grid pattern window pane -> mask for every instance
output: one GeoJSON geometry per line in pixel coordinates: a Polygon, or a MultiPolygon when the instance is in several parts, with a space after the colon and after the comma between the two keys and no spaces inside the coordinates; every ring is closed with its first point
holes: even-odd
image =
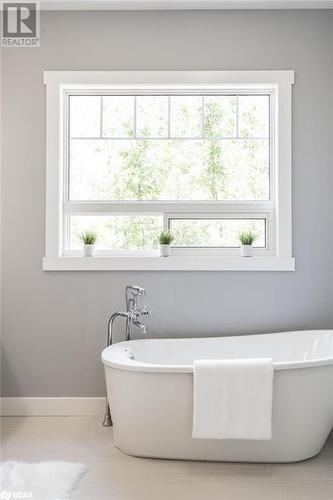
{"type": "Polygon", "coordinates": [[[269,95],[171,95],[112,96],[108,95],[71,95],[70,100],[68,154],[69,201],[112,201],[149,200],[172,201],[229,201],[264,201],[270,198],[269,95]]]}
{"type": "Polygon", "coordinates": [[[70,100],[70,111],[69,115],[70,119],[70,136],[83,138],[86,137],[100,137],[100,128],[101,118],[100,99],[98,96],[72,96],[70,100]]]}
{"type": "Polygon", "coordinates": [[[134,124],[135,102],[134,97],[130,96],[105,96],[101,99],[102,113],[102,131],[103,137],[116,138],[126,138],[134,136],[134,124]]]}
{"type": "Polygon", "coordinates": [[[237,138],[237,96],[205,96],[204,99],[204,137],[209,138],[217,138],[221,137],[226,138],[237,138]]]}
{"type": "Polygon", "coordinates": [[[199,96],[174,96],[170,98],[170,133],[171,137],[179,138],[183,138],[187,137],[192,138],[198,138],[202,136],[203,99],[199,96]]]}
{"type": "Polygon", "coordinates": [[[157,137],[156,138],[162,137],[167,138],[168,134],[169,121],[168,118],[169,100],[167,96],[137,96],[136,101],[136,137],[149,138],[157,137]]]}

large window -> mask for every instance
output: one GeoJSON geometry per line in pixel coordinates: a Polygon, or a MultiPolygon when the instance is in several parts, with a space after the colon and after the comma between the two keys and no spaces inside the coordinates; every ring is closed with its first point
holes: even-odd
{"type": "Polygon", "coordinates": [[[239,257],[238,235],[241,231],[251,229],[259,236],[255,244],[255,257],[291,257],[290,237],[290,157],[286,148],[289,140],[281,139],[281,119],[290,120],[290,102],[281,101],[285,95],[290,97],[291,72],[266,72],[262,74],[239,72],[234,84],[228,81],[232,75],[228,72],[204,73],[169,73],[159,72],[127,73],[128,82],[118,81],[125,73],[74,73],[48,72],[48,106],[54,114],[58,105],[58,120],[48,114],[48,145],[53,144],[59,151],[56,161],[48,155],[54,181],[57,167],[58,181],[57,232],[47,227],[48,243],[54,248],[50,257],[81,256],[81,246],[77,235],[86,229],[98,232],[97,257],[152,257],[156,256],[159,232],[169,229],[175,235],[173,257],[239,257]],[[282,169],[281,161],[288,162],[282,169]],[[280,113],[286,106],[285,116],[280,113]],[[284,176],[285,186],[280,185],[284,176]],[[288,205],[280,209],[282,202],[288,205]]]}

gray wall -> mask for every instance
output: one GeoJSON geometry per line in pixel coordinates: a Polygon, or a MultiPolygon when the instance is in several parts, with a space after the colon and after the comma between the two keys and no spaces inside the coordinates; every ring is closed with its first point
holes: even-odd
{"type": "Polygon", "coordinates": [[[105,328],[109,312],[124,307],[123,290],[127,283],[134,282],[148,288],[147,301],[156,314],[149,324],[151,335],[168,336],[218,335],[314,328],[333,328],[332,242],[328,233],[332,228],[332,124],[329,107],[332,99],[333,11],[220,11],[180,12],[50,12],[42,14],[41,48],[37,49],[3,49],[3,88],[3,328],[2,340],[3,396],[99,396],[104,394],[103,372],[99,359],[105,340],[105,328]],[[169,70],[295,69],[293,132],[293,194],[294,252],[297,270],[293,273],[247,272],[43,272],[45,189],[45,90],[42,84],[42,71],[47,70],[169,70]]]}

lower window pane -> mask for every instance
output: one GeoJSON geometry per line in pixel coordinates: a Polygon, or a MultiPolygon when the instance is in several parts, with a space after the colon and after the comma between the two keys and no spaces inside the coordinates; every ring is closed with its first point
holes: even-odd
{"type": "Polygon", "coordinates": [[[77,250],[82,248],[82,242],[80,241],[79,234],[85,231],[93,231],[97,233],[98,237],[96,243],[96,248],[100,250],[131,250],[150,249],[157,248],[158,244],[158,236],[163,227],[163,221],[162,216],[80,216],[70,216],[70,239],[69,244],[71,250],[77,250]]]}
{"type": "Polygon", "coordinates": [[[172,246],[181,247],[227,247],[225,248],[239,247],[239,243],[238,236],[240,232],[250,230],[257,234],[257,239],[254,245],[255,247],[264,248],[266,245],[266,224],[265,219],[210,219],[206,218],[196,219],[175,219],[170,219],[170,230],[176,236],[172,246]]]}

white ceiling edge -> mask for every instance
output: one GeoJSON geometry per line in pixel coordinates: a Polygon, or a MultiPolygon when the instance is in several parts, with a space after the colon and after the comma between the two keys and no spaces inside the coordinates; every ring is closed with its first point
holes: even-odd
{"type": "Polygon", "coordinates": [[[333,0],[39,0],[41,10],[201,10],[234,9],[333,9],[333,0]]]}

